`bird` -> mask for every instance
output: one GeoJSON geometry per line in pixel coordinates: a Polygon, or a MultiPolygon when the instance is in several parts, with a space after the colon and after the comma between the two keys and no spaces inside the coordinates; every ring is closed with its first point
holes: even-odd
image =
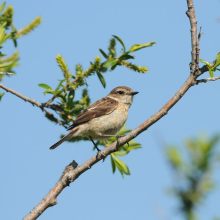
{"type": "Polygon", "coordinates": [[[121,136],[116,134],[124,125],[128,117],[128,110],[131,106],[133,101],[133,96],[140,92],[134,92],[131,88],[124,86],[118,86],[111,91],[107,96],[97,101],[82,112],[75,120],[72,125],[67,128],[67,131],[71,131],[48,149],[54,149],[67,140],[72,137],[81,136],[88,137],[93,143],[99,153],[100,150],[95,143],[94,140],[103,140],[107,139],[111,137],[115,137],[120,138],[121,136]]]}

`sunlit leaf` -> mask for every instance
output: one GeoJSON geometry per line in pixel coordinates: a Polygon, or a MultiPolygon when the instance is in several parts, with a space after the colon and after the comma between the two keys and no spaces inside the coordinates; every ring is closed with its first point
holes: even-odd
{"type": "Polygon", "coordinates": [[[114,152],[113,154],[119,156],[123,156],[129,153],[128,151],[116,151],[118,152],[114,152]]]}
{"type": "Polygon", "coordinates": [[[210,68],[209,73],[210,77],[213,78],[214,77],[214,73],[210,68]]]}
{"type": "Polygon", "coordinates": [[[220,64],[220,51],[217,55],[216,60],[216,62],[213,68],[215,68],[219,66],[220,64]]]}
{"type": "Polygon", "coordinates": [[[151,42],[143,44],[136,44],[132,46],[129,50],[129,52],[133,52],[139,50],[143,48],[149,47],[156,43],[154,40],[153,42],[151,42]]]}
{"type": "Polygon", "coordinates": [[[205,64],[209,67],[211,67],[209,62],[206,61],[202,59],[199,60],[199,61],[205,64]]]}
{"type": "Polygon", "coordinates": [[[112,155],[115,161],[115,163],[118,169],[124,173],[128,175],[130,175],[130,172],[127,166],[123,161],[119,159],[114,155],[112,155]]]}
{"type": "Polygon", "coordinates": [[[45,84],[38,84],[38,86],[46,89],[51,90],[53,91],[51,87],[49,85],[45,84]]]}
{"type": "Polygon", "coordinates": [[[3,2],[0,7],[0,15],[4,9],[6,2],[3,2]]]}

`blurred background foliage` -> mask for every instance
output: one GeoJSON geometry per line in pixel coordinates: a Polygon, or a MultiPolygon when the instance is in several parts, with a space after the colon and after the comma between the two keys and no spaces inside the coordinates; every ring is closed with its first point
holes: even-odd
{"type": "Polygon", "coordinates": [[[209,139],[204,133],[200,133],[196,138],[189,138],[185,140],[182,147],[175,145],[167,145],[165,154],[172,169],[173,179],[173,187],[169,191],[172,195],[176,197],[180,204],[179,208],[186,220],[194,220],[201,219],[198,213],[198,207],[205,203],[205,200],[207,197],[217,186],[216,180],[214,178],[214,172],[216,168],[219,168],[220,157],[219,146],[220,135],[215,135],[209,139]]]}
{"type": "MultiPolygon", "coordinates": [[[[17,47],[17,39],[29,33],[33,30],[40,24],[42,20],[41,17],[38,17],[25,27],[21,29],[17,30],[14,25],[13,22],[13,17],[14,11],[13,6],[9,6],[5,7],[6,3],[7,2],[5,2],[1,4],[0,9],[0,73],[15,73],[13,69],[15,67],[18,65],[19,56],[19,52],[17,51],[16,51],[11,55],[7,57],[7,55],[3,53],[2,52],[3,47],[2,45],[9,39],[13,41],[15,47],[17,47]]],[[[0,83],[3,79],[3,77],[10,77],[10,75],[4,74],[0,74],[0,83]]],[[[0,92],[0,102],[4,94],[0,92]]]]}

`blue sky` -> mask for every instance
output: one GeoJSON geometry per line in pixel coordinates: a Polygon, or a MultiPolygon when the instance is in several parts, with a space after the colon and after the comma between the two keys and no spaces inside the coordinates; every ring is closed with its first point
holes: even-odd
{"type": "MultiPolygon", "coordinates": [[[[189,74],[189,63],[191,59],[191,45],[189,20],[185,13],[187,9],[186,1],[169,0],[145,1],[102,1],[98,0],[88,1],[11,0],[7,1],[7,5],[13,5],[15,13],[14,18],[15,25],[18,29],[24,27],[37,16],[42,16],[43,20],[42,24],[29,35],[18,40],[18,48],[20,55],[20,65],[15,68],[16,76],[4,79],[3,84],[23,94],[40,102],[44,102],[50,99],[50,95],[43,96],[43,89],[36,85],[43,82],[54,88],[62,75],[54,58],[58,53],[62,55],[73,74],[76,64],[81,63],[85,69],[89,67],[89,63],[97,55],[101,56],[98,49],[106,50],[111,35],[116,35],[122,38],[128,48],[134,44],[145,43],[151,41],[158,42],[153,47],[138,51],[134,55],[136,56],[135,63],[142,66],[148,66],[150,72],[146,74],[134,73],[123,67],[119,67],[113,72],[105,74],[107,85],[105,90],[101,85],[96,75],[88,78],[89,92],[93,102],[108,94],[114,87],[122,85],[131,87],[135,91],[139,91],[129,112],[127,127],[133,129],[157,112],[177,91],[185,81],[189,74]]],[[[180,144],[186,137],[196,136],[200,130],[212,135],[220,132],[219,121],[219,81],[193,86],[180,101],[170,111],[167,115],[134,140],[142,144],[143,149],[132,152],[123,159],[132,171],[130,176],[126,176],[123,180],[119,173],[112,174],[109,157],[104,163],[99,162],[62,192],[58,199],[59,204],[49,209],[38,219],[85,219],[108,220],[113,219],[172,219],[179,220],[183,219],[177,210],[178,202],[166,194],[166,189],[172,185],[172,174],[164,156],[163,147],[158,144],[164,141],[170,143],[180,144]]],[[[7,92],[0,104],[1,113],[0,166],[1,177],[0,204],[1,208],[0,219],[20,219],[35,207],[58,180],[65,166],[74,159],[80,165],[95,154],[91,143],[64,143],[54,151],[47,149],[58,140],[61,134],[66,134],[65,129],[48,121],[39,109],[7,92]]],[[[212,62],[220,50],[219,36],[220,32],[220,23],[216,21],[220,14],[220,2],[216,0],[195,0],[195,7],[198,27],[202,26],[203,35],[200,44],[200,58],[212,62]]],[[[220,194],[218,184],[215,190],[198,211],[202,219],[210,219],[215,216],[220,216],[220,211],[218,207],[220,194]]],[[[11,41],[5,45],[3,52],[9,55],[15,50],[11,41]]],[[[215,179],[219,182],[219,170],[215,175],[215,179]]],[[[202,78],[210,77],[207,72],[202,78]]],[[[78,93],[77,98],[82,94],[78,93]]]]}

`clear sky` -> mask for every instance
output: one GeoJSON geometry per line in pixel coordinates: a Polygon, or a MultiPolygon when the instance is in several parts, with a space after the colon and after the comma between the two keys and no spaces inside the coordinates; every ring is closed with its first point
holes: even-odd
{"type": "MultiPolygon", "coordinates": [[[[134,73],[123,67],[119,67],[113,72],[105,74],[107,85],[105,90],[95,75],[88,79],[89,93],[93,102],[108,94],[114,87],[122,85],[131,87],[135,91],[139,91],[129,112],[129,117],[127,123],[128,128],[133,129],[159,110],[177,91],[185,81],[189,74],[189,64],[191,57],[191,45],[189,20],[185,13],[187,9],[186,0],[128,1],[105,1],[95,0],[91,1],[49,0],[11,0],[6,3],[15,7],[14,23],[18,29],[24,27],[37,16],[42,16],[43,22],[34,32],[18,40],[18,49],[20,53],[20,65],[14,69],[18,75],[2,80],[5,85],[39,102],[44,102],[50,99],[50,95],[43,96],[43,89],[36,85],[43,82],[54,88],[57,84],[57,79],[62,78],[62,74],[55,61],[55,55],[62,54],[73,74],[76,64],[81,63],[85,69],[96,55],[100,55],[98,48],[106,49],[111,35],[116,35],[122,38],[128,48],[134,44],[145,43],[151,41],[158,41],[153,47],[136,52],[135,64],[149,67],[149,73],[145,74],[134,73]]],[[[74,219],[83,220],[87,219],[106,220],[114,219],[141,220],[149,219],[178,220],[183,219],[177,210],[178,202],[166,194],[166,189],[172,185],[172,173],[165,159],[162,142],[181,144],[186,137],[195,136],[201,131],[205,131],[209,136],[220,132],[219,113],[220,108],[219,97],[220,80],[215,82],[211,82],[193,87],[167,115],[145,132],[134,139],[142,144],[143,149],[137,150],[122,158],[132,171],[130,176],[121,177],[119,173],[112,174],[109,157],[104,163],[100,162],[64,190],[58,198],[58,205],[48,209],[39,219],[43,220],[54,219],[74,219]]],[[[1,175],[0,194],[0,219],[21,219],[38,204],[59,178],[65,166],[74,159],[80,165],[94,155],[92,143],[64,143],[54,151],[47,149],[58,140],[61,134],[66,134],[65,129],[48,121],[39,109],[7,92],[0,104],[0,132],[0,171],[1,175]]],[[[203,34],[200,45],[200,58],[212,62],[220,50],[220,22],[216,22],[220,14],[220,0],[194,0],[198,27],[202,26],[203,34]]],[[[198,210],[202,219],[210,219],[214,216],[220,216],[219,201],[220,195],[219,184],[214,191],[207,199],[205,204],[198,210]]],[[[11,54],[14,50],[12,42],[8,42],[2,53],[11,54]]],[[[220,172],[216,172],[215,178],[219,181],[220,172]]],[[[205,73],[204,78],[210,77],[205,73]]]]}

